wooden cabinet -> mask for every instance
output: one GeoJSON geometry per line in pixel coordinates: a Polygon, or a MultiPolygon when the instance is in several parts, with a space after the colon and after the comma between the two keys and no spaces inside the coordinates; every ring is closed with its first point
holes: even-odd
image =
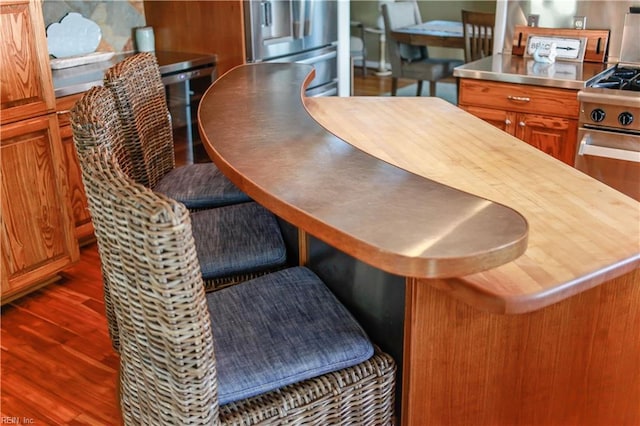
{"type": "Polygon", "coordinates": [[[0,65],[1,91],[0,161],[1,199],[0,221],[2,228],[1,257],[2,261],[0,276],[2,303],[5,303],[54,279],[59,271],[78,259],[79,255],[70,212],[65,162],[55,110],[55,100],[51,77],[41,5],[39,1],[13,1],[1,0],[0,7],[1,60],[0,65]]]}
{"type": "Polygon", "coordinates": [[[81,98],[83,93],[58,98],[56,102],[61,141],[63,149],[65,166],[68,180],[71,211],[72,214],[76,237],[80,245],[85,245],[95,241],[94,230],[88,206],[87,199],[82,180],[82,174],[73,139],[73,135],[70,121],[69,112],[77,100],[81,98]]]}
{"type": "Polygon", "coordinates": [[[0,56],[1,106],[2,112],[0,119],[2,124],[43,114],[55,110],[55,100],[48,60],[39,60],[48,57],[45,32],[40,1],[14,1],[0,0],[0,27],[1,43],[0,56]]]}
{"type": "Polygon", "coordinates": [[[459,106],[474,115],[515,136],[531,145],[568,164],[573,166],[577,140],[577,127],[579,108],[576,90],[550,88],[517,84],[491,82],[482,80],[460,79],[459,92],[459,106]]]}

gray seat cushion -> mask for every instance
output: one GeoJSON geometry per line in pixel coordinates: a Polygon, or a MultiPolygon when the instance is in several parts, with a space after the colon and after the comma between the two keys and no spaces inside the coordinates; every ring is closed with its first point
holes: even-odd
{"type": "Polygon", "coordinates": [[[211,209],[195,211],[190,214],[195,244],[203,278],[208,279],[217,278],[268,270],[277,269],[284,266],[286,262],[286,249],[281,232],[275,216],[270,212],[255,202],[249,202],[211,209]]]}
{"type": "Polygon", "coordinates": [[[184,204],[190,210],[210,208],[250,201],[249,196],[236,187],[213,163],[198,163],[176,167],[163,177],[153,189],[184,204]]]}
{"type": "Polygon", "coordinates": [[[215,292],[207,294],[208,306],[210,312],[218,377],[219,401],[220,405],[257,395],[294,383],[361,363],[373,355],[374,349],[363,329],[316,275],[307,268],[295,267],[273,273],[215,292]]]}

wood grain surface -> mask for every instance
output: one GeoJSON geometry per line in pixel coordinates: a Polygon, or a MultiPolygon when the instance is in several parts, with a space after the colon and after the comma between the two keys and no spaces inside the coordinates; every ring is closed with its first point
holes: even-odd
{"type": "Polygon", "coordinates": [[[421,98],[354,97],[350,98],[305,98],[305,104],[311,114],[321,125],[358,148],[409,171],[444,184],[511,207],[523,214],[530,224],[529,243],[526,253],[512,262],[481,273],[441,282],[437,286],[453,296],[484,310],[505,313],[529,312],[547,306],[635,269],[640,263],[640,203],[624,195],[438,98],[421,98]]]}
{"type": "Polygon", "coordinates": [[[640,269],[625,275],[540,310],[519,315],[498,315],[480,311],[419,280],[409,280],[407,287],[407,313],[405,321],[402,425],[553,426],[591,426],[640,425],[640,289],[640,269]]]}
{"type": "Polygon", "coordinates": [[[22,425],[80,425],[113,426],[122,424],[117,393],[118,382],[119,356],[113,351],[108,334],[103,296],[100,262],[97,245],[93,244],[84,248],[79,262],[65,271],[61,280],[2,307],[1,323],[2,395],[0,413],[8,424],[16,417],[22,425]]]}
{"type": "Polygon", "coordinates": [[[217,54],[216,70],[220,76],[233,67],[245,63],[245,48],[243,6],[241,0],[207,1],[168,1],[144,1],[144,11],[147,25],[154,26],[156,50],[212,54],[217,54]]]}
{"type": "Polygon", "coordinates": [[[199,107],[199,122],[204,144],[213,160],[243,191],[284,219],[331,245],[373,266],[396,275],[420,277],[452,277],[492,268],[518,257],[526,247],[527,224],[520,214],[510,208],[450,188],[379,160],[337,138],[316,123],[302,105],[301,96],[304,84],[312,75],[310,66],[287,64],[254,64],[236,68],[219,79],[205,94],[199,107]]]}
{"type": "Polygon", "coordinates": [[[3,0],[0,4],[0,33],[2,41],[2,47],[0,54],[1,107],[0,122],[4,124],[54,111],[55,103],[51,73],[49,66],[48,55],[44,24],[42,17],[42,6],[40,1],[17,0],[13,1],[3,0]]]}

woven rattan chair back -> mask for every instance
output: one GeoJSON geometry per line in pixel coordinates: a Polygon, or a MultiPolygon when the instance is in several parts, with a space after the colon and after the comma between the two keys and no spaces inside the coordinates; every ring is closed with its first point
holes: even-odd
{"type": "Polygon", "coordinates": [[[161,178],[175,167],[175,159],[171,119],[166,100],[165,91],[156,57],[152,54],[145,51],[126,58],[109,69],[105,74],[104,83],[113,93],[122,125],[125,144],[130,155],[133,167],[130,171],[125,171],[134,181],[150,188],[154,188],[161,178]]]}
{"type": "MultiPolygon", "coordinates": [[[[95,87],[86,92],[80,100],[74,105],[70,115],[74,141],[79,158],[84,179],[94,171],[82,161],[86,152],[92,151],[99,146],[112,153],[118,163],[121,170],[131,172],[133,166],[129,155],[124,145],[124,141],[114,99],[109,90],[103,87],[95,87]]],[[[109,281],[103,269],[103,283],[106,317],[113,348],[118,352],[120,348],[118,328],[111,300],[109,281]]],[[[111,216],[105,215],[92,215],[92,219],[96,236],[99,240],[109,238],[108,230],[113,226],[110,220],[111,216]],[[107,231],[106,235],[100,234],[107,231]]],[[[101,203],[100,198],[95,199],[95,193],[87,192],[88,201],[97,204],[101,203]]],[[[99,247],[100,251],[103,252],[103,247],[99,247]]]]}
{"type": "Polygon", "coordinates": [[[84,152],[81,161],[87,171],[83,176],[92,216],[95,222],[104,277],[109,281],[114,310],[121,333],[120,344],[120,396],[123,419],[126,425],[157,424],[152,419],[168,425],[205,424],[218,425],[217,382],[210,318],[190,224],[189,212],[184,206],[131,181],[120,169],[112,157],[106,144],[84,152]]]}

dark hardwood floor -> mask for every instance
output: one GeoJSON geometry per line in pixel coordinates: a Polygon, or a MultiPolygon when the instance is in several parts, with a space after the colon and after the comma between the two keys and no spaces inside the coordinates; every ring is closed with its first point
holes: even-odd
{"type": "MultiPolygon", "coordinates": [[[[104,310],[100,264],[96,243],[82,248],[80,261],[68,269],[60,280],[2,307],[0,349],[1,423],[44,425],[116,425],[121,423],[116,393],[118,362],[118,356],[112,349],[108,334],[104,310]]],[[[379,78],[371,73],[364,79],[358,68],[355,78],[355,94],[359,96],[373,96],[391,91],[391,78],[379,78]]],[[[179,165],[187,162],[185,138],[176,134],[176,160],[179,165]]],[[[194,161],[206,161],[207,157],[201,144],[194,144],[194,161]]]]}

